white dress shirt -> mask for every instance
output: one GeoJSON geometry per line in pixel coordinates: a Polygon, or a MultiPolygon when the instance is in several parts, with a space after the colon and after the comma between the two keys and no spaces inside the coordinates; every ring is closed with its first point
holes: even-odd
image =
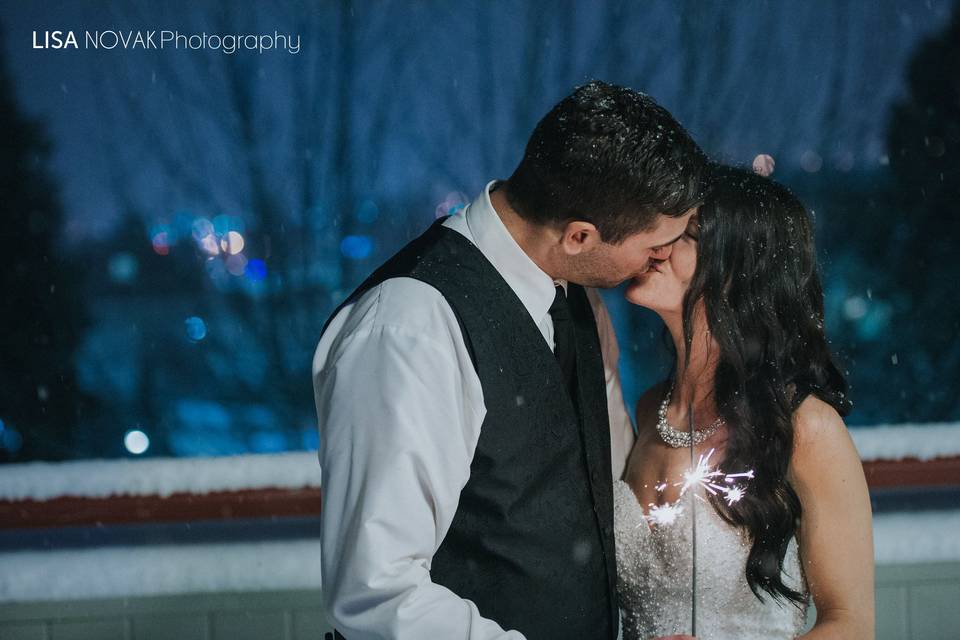
{"type": "MultiPolygon", "coordinates": [[[[431,581],[430,563],[453,521],[461,490],[465,486],[486,410],[481,386],[452,308],[435,288],[412,278],[393,278],[369,290],[335,316],[315,349],[312,370],[319,429],[319,458],[322,470],[323,504],[321,517],[322,587],[328,619],[349,640],[384,638],[415,639],[437,638],[522,640],[523,635],[481,615],[474,603],[431,581]]],[[[553,349],[553,324],[548,312],[555,295],[555,282],[521,250],[492,206],[489,195],[493,180],[473,203],[443,223],[475,244],[518,296],[553,349]]],[[[610,422],[613,478],[621,476],[634,435],[620,389],[617,343],[609,315],[597,291],[587,289],[598,327],[604,363],[610,422]]]]}

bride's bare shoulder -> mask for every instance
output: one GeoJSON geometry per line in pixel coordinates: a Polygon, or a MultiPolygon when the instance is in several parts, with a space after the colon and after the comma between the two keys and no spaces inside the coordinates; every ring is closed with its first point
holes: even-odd
{"type": "Polygon", "coordinates": [[[804,399],[794,413],[793,419],[795,432],[795,446],[803,448],[819,445],[849,437],[844,422],[839,414],[833,406],[816,396],[812,394],[804,399]]]}
{"type": "Polygon", "coordinates": [[[842,418],[833,406],[814,395],[809,395],[796,410],[793,417],[794,431],[794,448],[791,463],[792,472],[795,477],[804,477],[812,483],[820,482],[825,475],[829,476],[852,475],[862,479],[863,471],[854,443],[842,418]]]}

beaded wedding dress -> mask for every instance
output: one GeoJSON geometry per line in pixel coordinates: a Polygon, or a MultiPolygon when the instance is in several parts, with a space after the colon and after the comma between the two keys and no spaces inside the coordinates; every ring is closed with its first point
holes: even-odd
{"type": "MultiPolygon", "coordinates": [[[[623,640],[641,640],[678,634],[689,634],[691,630],[691,576],[693,541],[690,501],[685,498],[674,522],[650,524],[632,489],[622,479],[614,482],[614,511],[619,600],[623,616],[623,640]]],[[[762,604],[752,593],[745,578],[745,565],[750,546],[747,538],[737,529],[722,520],[710,503],[697,499],[696,504],[697,589],[696,616],[697,638],[701,640],[774,640],[795,638],[804,627],[805,611],[787,602],[779,603],[764,592],[762,604]]],[[[806,594],[801,574],[796,541],[791,539],[784,562],[784,583],[806,594]]]]}

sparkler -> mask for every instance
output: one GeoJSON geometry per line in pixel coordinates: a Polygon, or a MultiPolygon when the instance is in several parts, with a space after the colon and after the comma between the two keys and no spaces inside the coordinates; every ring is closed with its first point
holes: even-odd
{"type": "MultiPolygon", "coordinates": [[[[710,459],[716,449],[711,449],[705,454],[701,454],[694,465],[695,451],[695,434],[693,405],[692,399],[688,405],[688,415],[690,439],[691,470],[684,474],[684,481],[674,486],[681,486],[681,498],[690,488],[699,486],[712,495],[724,494],[724,498],[730,506],[743,498],[745,488],[735,483],[738,478],[754,479],[753,469],[744,472],[729,474],[710,466],[710,459]]],[[[697,583],[697,573],[696,569],[697,549],[696,492],[691,492],[692,559],[691,592],[691,635],[696,637],[697,583]]]]}
{"type": "MultiPolygon", "coordinates": [[[[713,448],[706,456],[701,456],[699,461],[694,467],[695,447],[695,434],[693,402],[691,397],[688,406],[688,423],[690,439],[690,457],[693,468],[690,475],[685,474],[685,482],[680,495],[691,485],[687,484],[698,474],[705,480],[714,476],[707,473],[709,459],[713,452],[713,448]]],[[[696,616],[697,604],[696,592],[697,586],[696,573],[697,545],[696,510],[695,492],[691,492],[692,555],[691,576],[691,635],[696,637],[696,616]]]]}

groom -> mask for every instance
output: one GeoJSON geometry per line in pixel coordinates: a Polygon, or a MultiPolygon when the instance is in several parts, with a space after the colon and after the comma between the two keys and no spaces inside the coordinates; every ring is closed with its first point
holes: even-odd
{"type": "Polygon", "coordinates": [[[645,271],[652,259],[665,260],[701,199],[706,165],[702,152],[670,114],[642,93],[596,81],[575,89],[539,122],[513,175],[504,182],[492,181],[462,213],[439,220],[370,276],[332,316],[322,334],[313,360],[313,379],[318,416],[324,502],[321,519],[322,585],[327,615],[346,639],[614,639],[619,630],[612,514],[612,479],[621,475],[632,433],[618,381],[616,340],[605,307],[592,287],[612,287],[645,271]]]}

